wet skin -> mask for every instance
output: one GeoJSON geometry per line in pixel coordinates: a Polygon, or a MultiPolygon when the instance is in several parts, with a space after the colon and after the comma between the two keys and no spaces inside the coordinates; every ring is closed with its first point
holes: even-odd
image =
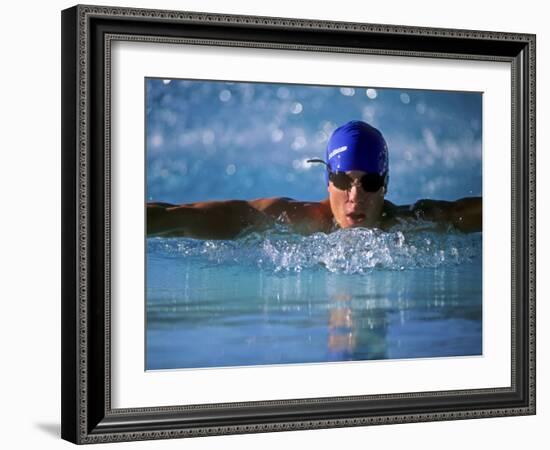
{"type": "Polygon", "coordinates": [[[147,203],[147,235],[152,236],[182,236],[203,239],[231,239],[246,230],[251,231],[263,230],[278,222],[286,224],[298,233],[307,234],[318,232],[328,233],[336,228],[345,228],[358,227],[388,229],[404,221],[415,221],[422,220],[434,224],[445,231],[450,226],[464,232],[482,231],[482,202],[480,197],[470,197],[453,201],[421,200],[412,205],[398,206],[384,199],[385,192],[383,186],[377,192],[365,192],[358,181],[364,173],[360,171],[346,172],[354,181],[349,190],[338,189],[330,182],[328,188],[328,198],[319,202],[302,202],[287,198],[264,198],[247,201],[241,200],[213,201],[177,205],[157,202],[147,203]]]}
{"type": "Polygon", "coordinates": [[[360,180],[365,173],[361,171],[350,171],[346,174],[354,180],[349,190],[343,190],[336,187],[331,182],[328,187],[330,208],[335,221],[341,228],[358,227],[362,227],[371,228],[380,226],[380,221],[384,207],[384,186],[375,192],[367,192],[361,187],[360,180]]]}

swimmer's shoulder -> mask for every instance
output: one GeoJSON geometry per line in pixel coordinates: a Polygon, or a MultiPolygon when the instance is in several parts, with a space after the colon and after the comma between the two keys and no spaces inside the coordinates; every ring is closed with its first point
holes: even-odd
{"type": "Polygon", "coordinates": [[[272,197],[270,198],[262,198],[251,200],[248,203],[255,208],[269,215],[277,215],[283,212],[300,211],[305,211],[307,210],[312,211],[327,212],[331,210],[327,200],[319,202],[309,201],[301,201],[288,197],[272,197]]]}
{"type": "Polygon", "coordinates": [[[249,201],[250,205],[270,217],[274,219],[293,226],[299,231],[308,233],[327,230],[332,224],[332,214],[328,200],[318,202],[312,201],[300,201],[287,197],[273,197],[271,198],[262,198],[249,201]]]}
{"type": "Polygon", "coordinates": [[[383,212],[384,218],[383,224],[386,229],[400,222],[400,221],[409,219],[427,221],[446,227],[450,225],[463,232],[470,232],[481,231],[482,227],[482,201],[481,197],[466,197],[453,201],[427,199],[421,199],[410,205],[397,205],[385,200],[383,212]]]}
{"type": "Polygon", "coordinates": [[[250,205],[258,210],[270,215],[276,214],[280,210],[286,207],[289,203],[295,201],[291,198],[287,197],[270,197],[268,198],[260,198],[247,201],[250,205]]]}
{"type": "Polygon", "coordinates": [[[397,205],[387,200],[384,200],[383,214],[387,217],[392,219],[396,219],[419,218],[419,214],[423,212],[429,208],[433,208],[435,204],[440,205],[447,202],[436,201],[425,199],[416,201],[414,204],[397,205]]]}
{"type": "Polygon", "coordinates": [[[397,205],[386,199],[385,198],[382,213],[381,222],[382,228],[386,229],[398,224],[399,219],[409,214],[409,205],[397,205]]]}
{"type": "Polygon", "coordinates": [[[382,215],[382,222],[381,224],[383,229],[388,229],[396,225],[398,225],[409,219],[418,219],[418,211],[421,203],[417,202],[413,204],[397,205],[385,199],[382,215]]]}

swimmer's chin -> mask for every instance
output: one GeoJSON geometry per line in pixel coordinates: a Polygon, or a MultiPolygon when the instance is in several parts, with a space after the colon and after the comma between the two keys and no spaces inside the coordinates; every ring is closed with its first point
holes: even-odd
{"type": "Polygon", "coordinates": [[[340,224],[342,228],[366,227],[367,227],[367,216],[363,213],[350,213],[345,215],[343,222],[345,223],[340,224]]]}

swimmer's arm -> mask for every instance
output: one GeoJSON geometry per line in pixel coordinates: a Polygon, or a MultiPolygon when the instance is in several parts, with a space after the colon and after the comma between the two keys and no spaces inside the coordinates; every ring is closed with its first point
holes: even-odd
{"type": "Polygon", "coordinates": [[[270,223],[269,217],[246,201],[232,200],[230,201],[215,201],[176,205],[165,203],[147,203],[147,236],[153,236],[190,237],[200,239],[231,239],[247,229],[261,229],[270,223]]]}
{"type": "Polygon", "coordinates": [[[438,223],[443,225],[448,224],[453,226],[463,232],[471,232],[482,231],[482,201],[481,197],[468,197],[453,201],[421,200],[411,206],[411,213],[418,218],[438,223]]]}

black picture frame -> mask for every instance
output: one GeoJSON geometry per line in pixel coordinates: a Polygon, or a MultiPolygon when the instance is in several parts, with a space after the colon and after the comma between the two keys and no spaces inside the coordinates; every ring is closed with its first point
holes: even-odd
{"type": "Polygon", "coordinates": [[[461,419],[535,414],[535,36],[531,34],[460,30],[213,14],[78,5],[62,11],[62,438],[78,444],[198,436],[461,419]],[[185,39],[206,45],[215,41],[218,45],[341,52],[510,62],[512,69],[512,174],[512,209],[511,213],[512,235],[512,299],[511,386],[485,389],[287,400],[207,405],[188,405],[117,410],[111,407],[110,300],[110,174],[109,79],[110,43],[115,39],[163,42],[185,39]]]}

